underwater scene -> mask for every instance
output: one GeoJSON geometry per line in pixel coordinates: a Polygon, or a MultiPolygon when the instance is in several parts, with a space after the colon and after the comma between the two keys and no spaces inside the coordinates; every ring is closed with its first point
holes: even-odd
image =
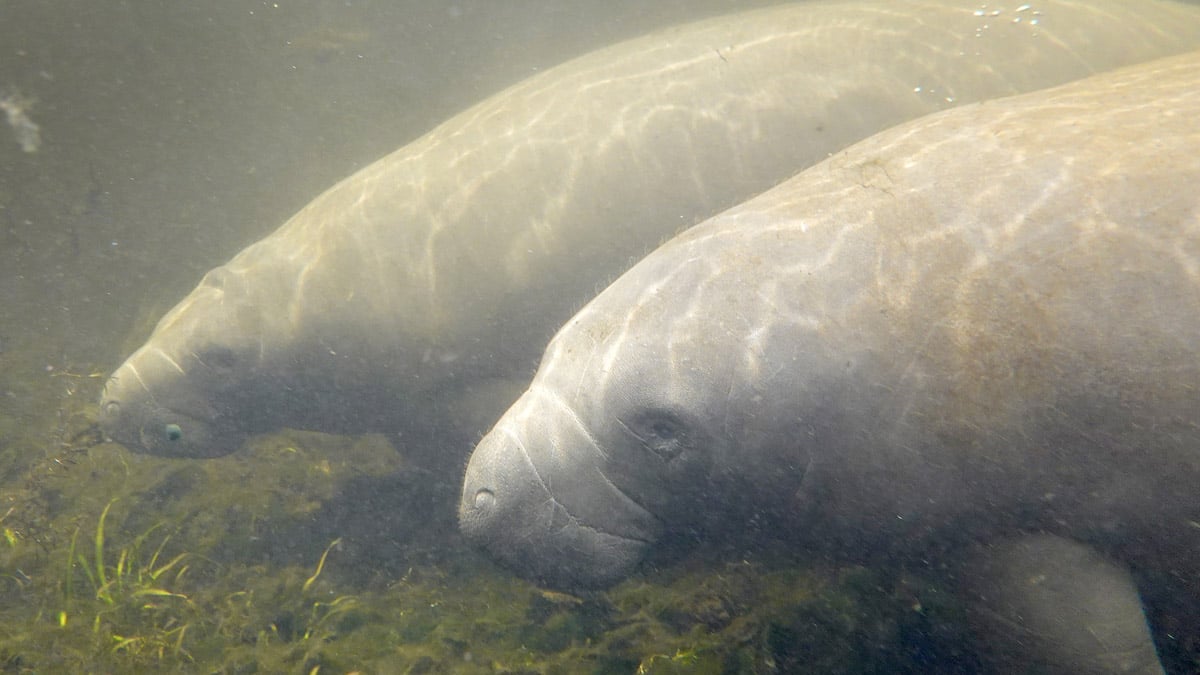
{"type": "Polygon", "coordinates": [[[0,1],[0,673],[1200,673],[1200,201],[1200,4],[1183,0],[822,0],[257,1],[222,3],[0,1]]]}

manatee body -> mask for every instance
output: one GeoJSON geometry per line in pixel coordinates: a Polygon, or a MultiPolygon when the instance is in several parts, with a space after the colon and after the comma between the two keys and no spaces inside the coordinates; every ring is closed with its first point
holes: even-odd
{"type": "MultiPolygon", "coordinates": [[[[1194,7],[1158,2],[1045,0],[1034,9],[980,12],[973,0],[882,1],[866,3],[806,3],[725,17],[665,31],[601,50],[538,75],[484,101],[329,189],[273,233],[207,274],[195,290],[164,316],[148,340],[113,374],[101,399],[100,422],[114,440],[164,455],[211,456],[234,450],[248,434],[290,427],[336,432],[400,431],[436,418],[435,403],[487,379],[520,376],[525,387],[542,345],[572,312],[635,259],[680,230],[775,184],[833,152],[886,126],[959,103],[1025,91],[1190,48],[1200,41],[1200,13],[1194,7]]],[[[493,407],[493,421],[512,398],[493,407]]]]}
{"type": "Polygon", "coordinates": [[[875,135],[773,189],[674,238],[633,267],[572,318],[550,343],[532,385],[478,444],[466,472],[459,518],[465,534],[511,566],[552,586],[598,586],[624,578],[664,534],[698,529],[713,536],[765,520],[804,550],[813,545],[884,561],[911,552],[934,568],[961,559],[963,593],[978,600],[980,622],[996,630],[1020,628],[997,656],[1013,672],[1042,663],[1052,672],[1160,672],[1129,569],[1175,578],[1191,593],[1200,593],[1200,153],[1200,51],[1093,77],[1057,88],[937,113],[875,135]]]}

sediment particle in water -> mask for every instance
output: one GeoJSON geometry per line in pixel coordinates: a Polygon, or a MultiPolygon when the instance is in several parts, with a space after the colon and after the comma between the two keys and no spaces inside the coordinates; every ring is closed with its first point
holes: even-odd
{"type": "Polygon", "coordinates": [[[36,153],[40,146],[40,127],[29,117],[28,112],[32,107],[34,100],[21,94],[15,90],[0,91],[0,108],[5,114],[8,124],[13,130],[17,141],[26,153],[36,153]]]}

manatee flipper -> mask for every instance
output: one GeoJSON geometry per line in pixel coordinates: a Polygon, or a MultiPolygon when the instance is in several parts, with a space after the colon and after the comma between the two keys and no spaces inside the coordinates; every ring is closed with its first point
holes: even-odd
{"type": "Polygon", "coordinates": [[[1087,545],[1051,535],[1035,535],[1007,540],[979,550],[971,559],[963,576],[964,588],[972,603],[973,620],[981,637],[981,651],[995,672],[1129,674],[1159,675],[1163,674],[1136,587],[1128,568],[1109,560],[1087,545]]]}

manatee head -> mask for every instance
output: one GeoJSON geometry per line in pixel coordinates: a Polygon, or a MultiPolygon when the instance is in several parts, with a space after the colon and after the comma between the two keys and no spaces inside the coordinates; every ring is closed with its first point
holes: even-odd
{"type": "Polygon", "coordinates": [[[190,457],[214,457],[236,450],[254,429],[253,416],[246,413],[255,408],[255,390],[270,383],[254,381],[262,369],[261,327],[245,304],[239,277],[219,267],[208,274],[198,287],[160,321],[148,341],[127,359],[110,377],[102,394],[99,411],[99,424],[110,438],[132,449],[165,456],[190,457]]]}
{"type": "Polygon", "coordinates": [[[518,571],[554,587],[601,586],[610,584],[626,576],[663,532],[659,519],[623,487],[607,479],[608,459],[597,440],[555,391],[536,388],[526,393],[477,447],[467,471],[460,514],[463,532],[518,571]]]}
{"type": "Polygon", "coordinates": [[[465,535],[519,573],[551,586],[572,588],[604,586],[624,578],[665,534],[704,531],[716,524],[742,523],[750,511],[768,502],[762,494],[785,495],[797,489],[808,460],[795,431],[792,395],[777,396],[762,388],[758,370],[781,344],[770,326],[756,325],[752,303],[731,297],[735,311],[722,315],[722,303],[700,302],[704,280],[723,273],[701,258],[684,263],[661,249],[618,280],[571,320],[551,342],[531,386],[478,444],[466,469],[459,520],[465,535]],[[744,346],[755,339],[753,351],[744,346]]]}

